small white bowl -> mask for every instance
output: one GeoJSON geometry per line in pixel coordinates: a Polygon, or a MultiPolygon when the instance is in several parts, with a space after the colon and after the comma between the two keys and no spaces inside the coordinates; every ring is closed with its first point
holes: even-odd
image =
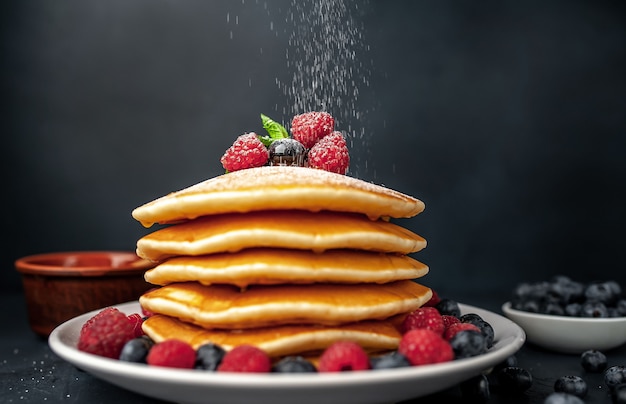
{"type": "Polygon", "coordinates": [[[519,325],[525,332],[527,336],[527,341],[538,346],[554,351],[571,354],[580,354],[587,350],[593,349],[604,351],[616,348],[626,343],[626,317],[616,318],[592,318],[572,317],[532,313],[513,309],[509,301],[502,306],[502,310],[507,317],[519,325]]]}

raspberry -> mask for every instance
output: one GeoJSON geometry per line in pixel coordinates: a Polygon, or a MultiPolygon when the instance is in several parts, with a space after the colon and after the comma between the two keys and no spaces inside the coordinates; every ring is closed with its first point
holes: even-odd
{"type": "Polygon", "coordinates": [[[464,323],[461,322],[453,324],[446,328],[443,334],[443,338],[447,341],[450,341],[458,332],[467,330],[471,331],[475,331],[481,333],[480,329],[476,325],[469,323],[464,323]]]}
{"type": "Polygon", "coordinates": [[[146,358],[147,365],[177,368],[190,369],[194,367],[196,357],[195,350],[188,344],[180,340],[174,339],[168,339],[154,345],[150,350],[146,358]]]}
{"type": "Polygon", "coordinates": [[[260,140],[255,132],[251,132],[238,137],[233,144],[224,154],[220,160],[225,170],[231,172],[244,169],[262,166],[266,164],[269,158],[269,152],[260,140]]]}
{"type": "Polygon", "coordinates": [[[345,340],[347,341],[339,341],[335,342],[325,349],[320,357],[318,367],[318,372],[337,372],[346,371],[367,370],[371,367],[368,355],[361,346],[354,342],[345,340]]]}
{"type": "Polygon", "coordinates": [[[80,351],[87,352],[96,355],[117,359],[125,343],[135,337],[135,327],[124,313],[115,308],[106,308],[87,321],[81,329],[77,346],[80,351]]]}
{"type": "Polygon", "coordinates": [[[320,139],[318,143],[322,142],[326,143],[327,142],[335,144],[342,147],[347,147],[347,143],[345,138],[341,132],[339,131],[334,131],[320,139]]]}
{"type": "Polygon", "coordinates": [[[432,294],[431,298],[422,306],[429,307],[435,307],[441,300],[441,299],[437,293],[437,292],[431,289],[432,293],[432,294]]]}
{"type": "Polygon", "coordinates": [[[443,334],[445,327],[442,317],[434,307],[423,307],[415,310],[405,317],[401,327],[401,332],[404,333],[414,329],[422,329],[424,328],[429,329],[435,332],[439,335],[443,334]]]}
{"type": "Polygon", "coordinates": [[[398,351],[406,357],[412,365],[416,366],[420,365],[437,363],[450,361],[454,359],[454,354],[450,344],[435,332],[428,329],[415,329],[404,334],[399,344],[398,351]]]}
{"type": "Polygon", "coordinates": [[[332,132],[334,128],[334,119],[328,112],[308,112],[296,116],[292,119],[291,126],[291,131],[293,138],[297,140],[304,145],[305,148],[310,149],[321,139],[332,132]]]}
{"type": "Polygon", "coordinates": [[[142,329],[143,318],[139,315],[139,314],[135,313],[128,316],[128,321],[132,324],[133,328],[133,333],[136,338],[140,337],[145,334],[144,333],[142,329]]]}
{"type": "Polygon", "coordinates": [[[442,319],[445,327],[444,331],[453,324],[460,323],[460,321],[457,317],[449,315],[442,315],[442,319]]]}
{"type": "Polygon", "coordinates": [[[271,361],[267,354],[262,350],[254,346],[245,344],[237,346],[226,353],[217,369],[218,371],[241,372],[248,372],[263,373],[271,371],[271,361]]]}
{"type": "Polygon", "coordinates": [[[340,132],[333,132],[333,134],[325,137],[309,150],[308,157],[309,167],[321,169],[340,174],[345,174],[348,169],[350,161],[349,152],[344,139],[340,132]]]}

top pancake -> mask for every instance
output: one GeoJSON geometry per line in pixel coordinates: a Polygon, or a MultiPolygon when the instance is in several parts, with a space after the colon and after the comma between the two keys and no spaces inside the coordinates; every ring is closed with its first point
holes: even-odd
{"type": "Polygon", "coordinates": [[[199,183],[182,190],[161,197],[133,210],[132,216],[147,227],[155,223],[170,223],[197,218],[201,216],[237,212],[242,213],[260,210],[297,209],[313,211],[328,210],[342,212],[362,213],[373,219],[384,217],[405,218],[414,216],[424,210],[424,203],[415,198],[387,188],[344,175],[336,174],[323,170],[300,167],[266,166],[232,172],[199,183]]]}

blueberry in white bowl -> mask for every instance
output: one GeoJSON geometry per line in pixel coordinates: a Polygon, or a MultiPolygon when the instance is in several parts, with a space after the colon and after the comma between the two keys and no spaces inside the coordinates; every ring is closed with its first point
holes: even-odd
{"type": "Polygon", "coordinates": [[[621,286],[614,280],[585,283],[576,281],[561,274],[547,281],[520,283],[514,290],[510,301],[501,306],[505,315],[523,328],[529,343],[554,351],[565,353],[578,354],[588,350],[607,350],[616,348],[626,343],[626,300],[622,294],[621,286]]]}

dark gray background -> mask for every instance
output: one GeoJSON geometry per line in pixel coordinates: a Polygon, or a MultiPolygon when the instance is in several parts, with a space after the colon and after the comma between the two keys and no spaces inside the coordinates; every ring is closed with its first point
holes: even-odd
{"type": "MultiPolygon", "coordinates": [[[[426,212],[402,223],[426,238],[430,246],[415,256],[432,268],[424,282],[447,295],[471,288],[480,293],[501,292],[524,280],[538,280],[562,273],[583,281],[612,278],[624,283],[625,203],[625,12],[623,2],[539,1],[371,1],[349,5],[354,24],[361,27],[363,50],[354,65],[366,66],[367,82],[355,100],[355,109],[364,112],[356,121],[332,105],[327,109],[337,116],[339,129],[351,128],[353,166],[349,174],[400,190],[426,201],[426,212]]],[[[12,262],[20,256],[51,251],[93,249],[134,249],[136,239],[148,232],[129,216],[132,209],[156,197],[221,173],[220,156],[240,133],[261,129],[259,113],[265,113],[286,124],[291,119],[289,100],[276,84],[290,80],[285,56],[291,31],[289,1],[75,1],[11,1],[2,3],[2,116],[3,152],[1,290],[22,288],[12,262]]]]}

